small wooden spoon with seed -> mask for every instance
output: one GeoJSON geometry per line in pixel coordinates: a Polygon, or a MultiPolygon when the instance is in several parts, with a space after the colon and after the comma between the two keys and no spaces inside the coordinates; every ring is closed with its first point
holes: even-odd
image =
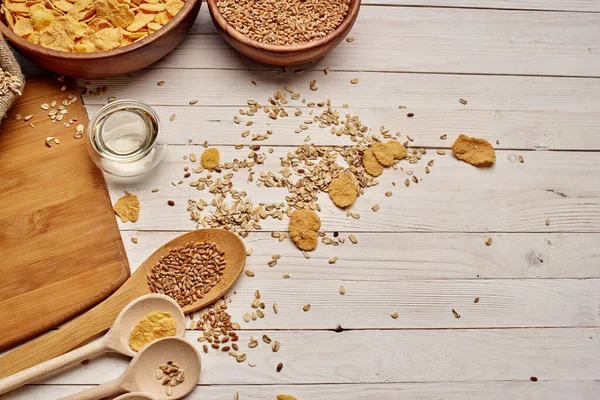
{"type": "Polygon", "coordinates": [[[142,392],[148,394],[152,398],[158,400],[180,399],[193,391],[198,382],[201,368],[200,354],[196,348],[183,339],[175,337],[168,337],[157,340],[146,346],[133,358],[127,369],[121,376],[114,380],[73,395],[67,396],[62,400],[95,400],[126,392],[142,392]],[[166,390],[169,385],[163,385],[161,380],[157,380],[156,373],[160,365],[166,364],[169,360],[174,362],[184,370],[184,381],[170,388],[171,392],[168,396],[166,390]]]}
{"type": "Polygon", "coordinates": [[[246,256],[245,246],[239,237],[228,231],[221,229],[204,229],[190,232],[177,237],[159,248],[143,262],[131,277],[114,293],[104,301],[76,319],[65,324],[59,329],[31,341],[0,358],[0,378],[9,376],[23,370],[66,353],[86,343],[104,333],[110,327],[118,313],[123,307],[136,298],[151,292],[147,282],[147,277],[153,266],[157,265],[160,258],[168,253],[172,249],[185,246],[189,241],[216,243],[224,253],[226,267],[219,283],[201,299],[182,308],[185,313],[190,313],[202,308],[214,302],[225,294],[235,282],[244,268],[246,256]]]}
{"type": "Polygon", "coordinates": [[[45,377],[83,360],[108,352],[117,352],[129,357],[134,357],[137,353],[129,346],[129,336],[135,325],[148,313],[159,311],[170,313],[175,320],[177,336],[183,337],[186,328],[185,323],[185,317],[177,302],[165,295],[157,294],[150,294],[138,298],[129,303],[119,314],[107,334],[98,340],[87,344],[77,349],[7,377],[0,380],[0,394],[6,393],[33,381],[45,377]]]}

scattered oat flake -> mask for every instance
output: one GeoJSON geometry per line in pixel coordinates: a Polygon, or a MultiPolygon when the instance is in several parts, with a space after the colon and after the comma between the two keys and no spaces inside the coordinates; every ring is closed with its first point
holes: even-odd
{"type": "Polygon", "coordinates": [[[331,257],[328,261],[329,264],[335,264],[338,258],[336,257],[331,257]]]}
{"type": "Polygon", "coordinates": [[[24,121],[28,121],[32,119],[33,118],[33,114],[30,114],[24,117],[24,121]]]}
{"type": "Polygon", "coordinates": [[[296,398],[290,395],[283,394],[279,394],[278,396],[277,394],[277,400],[297,400],[296,398]]]}
{"type": "Polygon", "coordinates": [[[194,100],[190,100],[189,103],[190,105],[194,105],[198,103],[198,99],[192,99],[194,100]]]}
{"type": "Polygon", "coordinates": [[[166,82],[162,80],[158,82],[157,81],[157,86],[163,86],[165,83],[166,82]]]}
{"type": "Polygon", "coordinates": [[[398,312],[395,312],[391,314],[391,316],[393,319],[397,319],[399,315],[398,312]]]}
{"type": "Polygon", "coordinates": [[[464,105],[465,105],[467,104],[467,100],[462,98],[460,100],[459,98],[459,102],[464,105]]]}
{"type": "Polygon", "coordinates": [[[250,81],[252,85],[257,86],[257,83],[253,80],[250,81]]]}
{"type": "Polygon", "coordinates": [[[346,290],[344,286],[340,286],[339,291],[339,292],[341,295],[345,295],[346,294],[346,290]]]}
{"type": "Polygon", "coordinates": [[[457,319],[461,317],[459,313],[454,309],[452,309],[452,312],[455,318],[457,318],[457,319]]]}
{"type": "Polygon", "coordinates": [[[174,121],[176,118],[176,114],[172,114],[170,117],[170,121],[174,121]]]}
{"type": "Polygon", "coordinates": [[[520,155],[519,154],[518,159],[520,163],[524,163],[524,159],[522,155],[520,155]]]}
{"type": "Polygon", "coordinates": [[[477,297],[474,299],[474,303],[478,303],[480,299],[481,298],[477,297]]]}
{"type": "Polygon", "coordinates": [[[303,311],[306,312],[310,310],[311,305],[309,304],[305,304],[303,307],[303,311]]]}
{"type": "Polygon", "coordinates": [[[485,242],[486,247],[487,246],[490,246],[492,243],[492,238],[490,237],[488,237],[485,242]]]}
{"type": "Polygon", "coordinates": [[[545,221],[546,226],[549,226],[550,224],[550,220],[548,217],[545,221]]]}
{"type": "Polygon", "coordinates": [[[346,38],[346,40],[349,44],[350,43],[354,42],[355,38],[352,36],[350,36],[346,38]]]}
{"type": "Polygon", "coordinates": [[[354,78],[349,81],[353,84],[357,84],[359,83],[359,79],[358,78],[354,78]]]}
{"type": "Polygon", "coordinates": [[[136,237],[131,237],[131,242],[134,242],[132,243],[137,244],[138,242],[138,238],[136,237]]]}
{"type": "Polygon", "coordinates": [[[324,70],[324,74],[327,75],[328,75],[330,71],[330,67],[326,67],[324,70]]]}
{"type": "Polygon", "coordinates": [[[348,238],[349,238],[349,239],[353,244],[357,244],[358,241],[355,235],[354,234],[350,234],[348,238]]]}

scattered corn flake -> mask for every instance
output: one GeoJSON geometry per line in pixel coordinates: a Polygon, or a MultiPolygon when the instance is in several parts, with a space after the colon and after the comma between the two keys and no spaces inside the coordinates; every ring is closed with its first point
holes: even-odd
{"type": "Polygon", "coordinates": [[[398,141],[396,140],[389,140],[386,144],[387,147],[390,151],[395,159],[402,159],[406,157],[407,155],[407,151],[404,145],[398,141]]]}
{"type": "Polygon", "coordinates": [[[298,248],[305,251],[310,251],[316,248],[318,241],[317,231],[321,228],[321,221],[318,215],[314,211],[303,209],[299,210],[295,210],[291,215],[289,225],[290,237],[298,248]]]}
{"type": "Polygon", "coordinates": [[[461,133],[452,146],[452,150],[456,158],[475,166],[480,167],[491,166],[496,160],[495,151],[492,146],[487,140],[480,138],[469,137],[461,133]]]}
{"type": "Polygon", "coordinates": [[[345,208],[353,204],[359,194],[352,174],[348,172],[342,172],[330,182],[328,189],[329,195],[332,200],[338,207],[345,208]]]}
{"type": "Polygon", "coordinates": [[[205,168],[211,170],[217,167],[218,165],[220,155],[218,149],[214,148],[211,148],[204,151],[201,156],[201,165],[205,168]]]}
{"type": "Polygon", "coordinates": [[[126,194],[117,200],[114,206],[114,210],[121,219],[124,224],[128,221],[136,222],[139,216],[140,208],[140,204],[139,200],[137,196],[130,193],[126,192],[126,194]]]}
{"type": "Polygon", "coordinates": [[[383,171],[383,167],[377,160],[371,148],[367,148],[364,152],[363,157],[363,162],[366,172],[373,177],[377,177],[381,175],[383,171]]]}
{"type": "Polygon", "coordinates": [[[284,394],[280,394],[278,395],[277,396],[277,400],[298,400],[294,397],[289,395],[284,394]]]}
{"type": "Polygon", "coordinates": [[[390,148],[383,143],[374,143],[371,147],[374,155],[376,159],[379,163],[385,167],[389,167],[393,165],[394,157],[390,148]]]}

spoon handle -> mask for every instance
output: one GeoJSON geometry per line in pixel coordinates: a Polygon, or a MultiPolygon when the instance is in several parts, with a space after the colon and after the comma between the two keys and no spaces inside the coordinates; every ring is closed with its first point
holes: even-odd
{"type": "Polygon", "coordinates": [[[0,380],[0,395],[6,393],[33,381],[54,373],[69,366],[85,359],[90,358],[103,352],[107,351],[106,343],[104,337],[102,339],[92,342],[82,347],[37,365],[28,369],[24,370],[0,380]]]}
{"type": "Polygon", "coordinates": [[[86,390],[63,398],[60,400],[97,400],[102,399],[109,396],[125,393],[125,390],[121,387],[122,377],[116,379],[94,387],[90,388],[86,390]]]}

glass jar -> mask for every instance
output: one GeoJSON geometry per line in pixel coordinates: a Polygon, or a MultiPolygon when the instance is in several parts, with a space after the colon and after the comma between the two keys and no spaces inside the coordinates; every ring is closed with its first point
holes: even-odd
{"type": "Polygon", "coordinates": [[[131,177],[144,174],[154,168],[162,159],[166,151],[167,145],[161,132],[159,119],[156,113],[150,106],[135,100],[117,100],[102,107],[94,116],[88,126],[88,151],[95,164],[102,170],[108,174],[121,177],[131,177]]]}

